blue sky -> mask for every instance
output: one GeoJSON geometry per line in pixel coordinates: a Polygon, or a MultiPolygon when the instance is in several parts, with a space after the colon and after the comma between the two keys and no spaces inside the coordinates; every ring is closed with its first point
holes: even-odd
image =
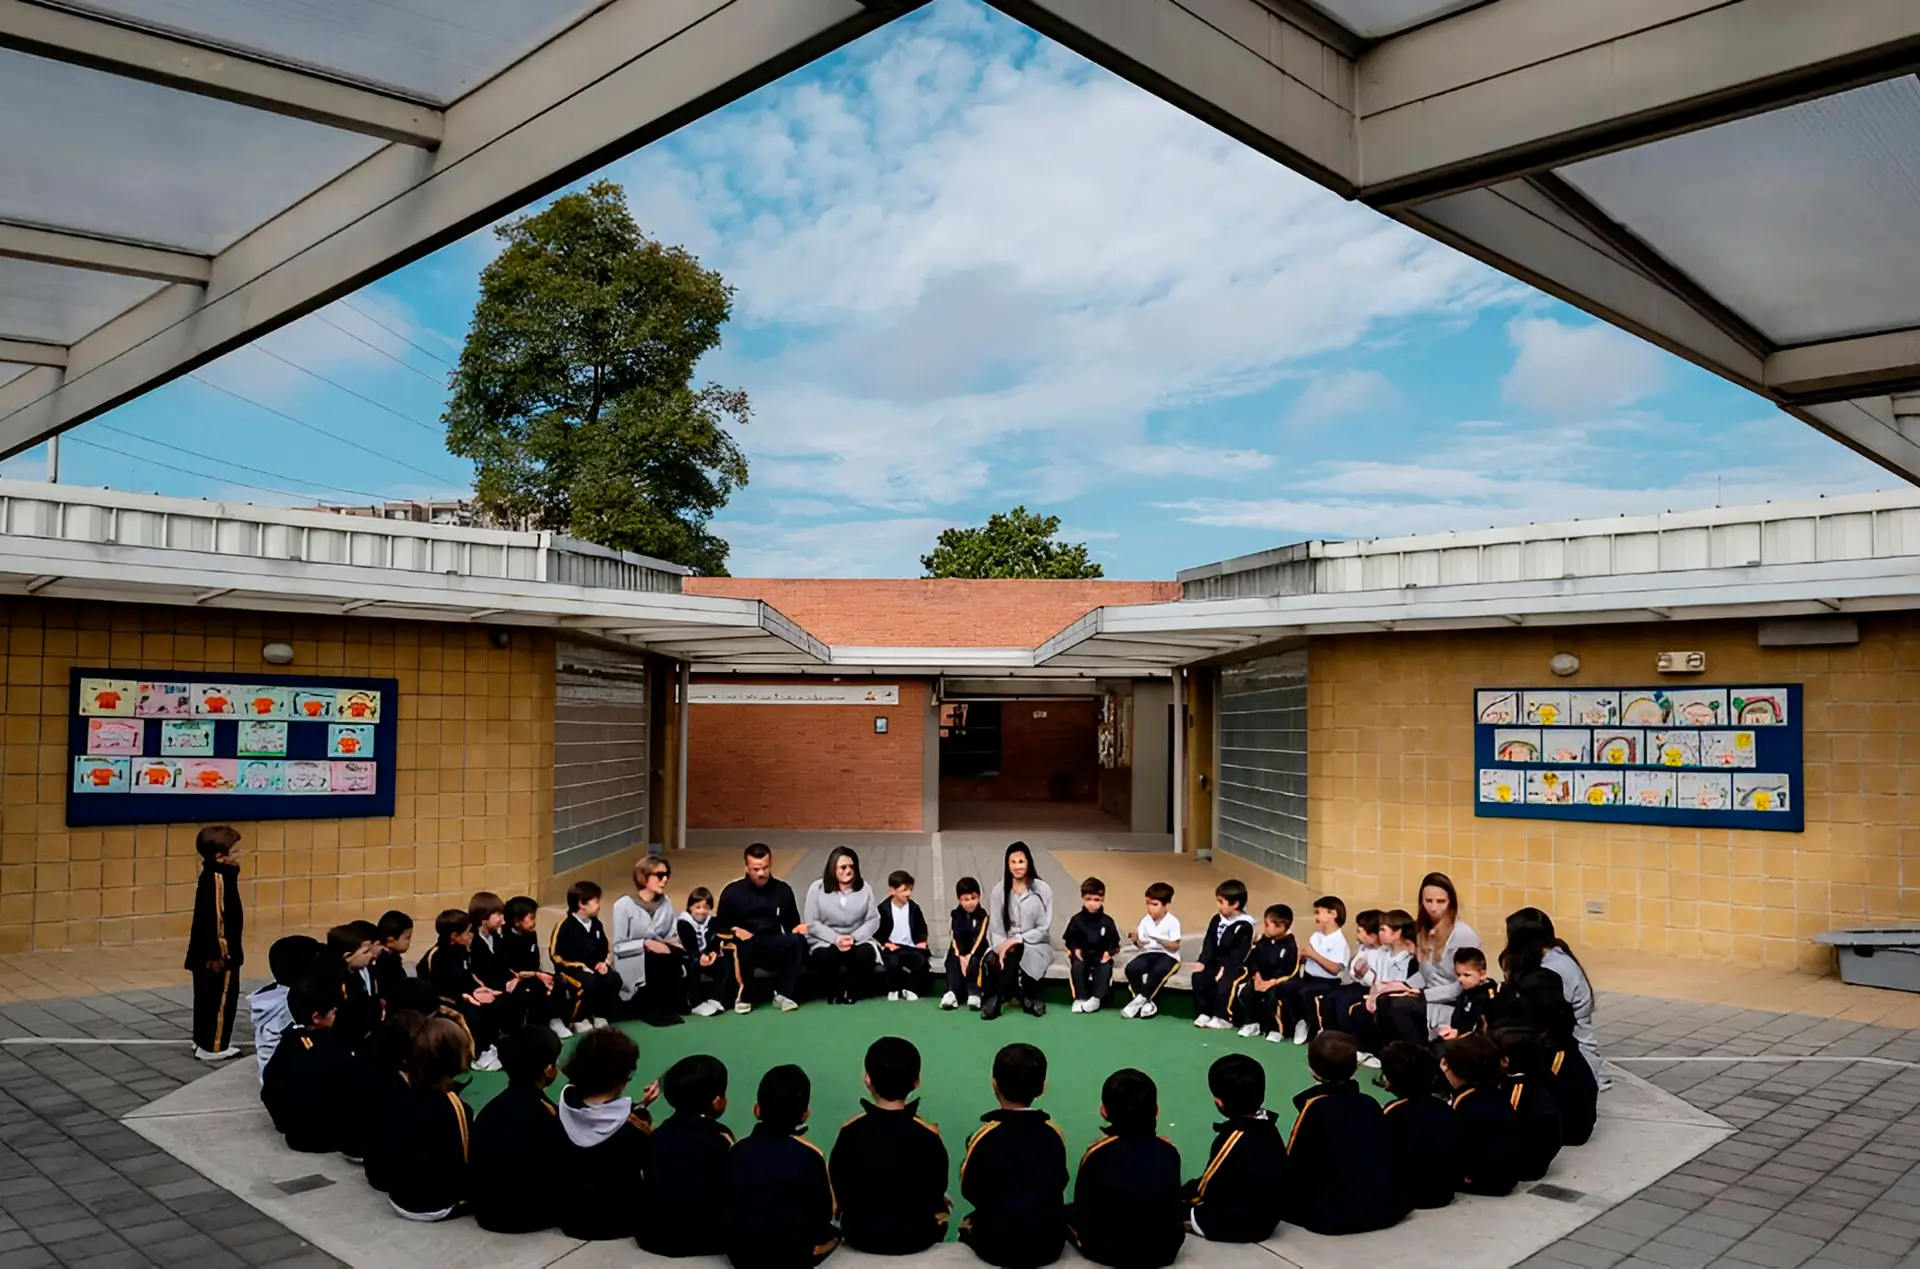
{"type": "MultiPolygon", "coordinates": [[[[1894,478],[1748,394],[1321,189],[971,0],[944,0],[610,168],[649,234],[686,245],[738,288],[734,321],[701,373],[751,392],[755,419],[740,434],[754,477],[717,519],[735,575],[912,576],[939,529],[1021,503],[1056,514],[1113,577],[1146,577],[1307,537],[1360,537],[1891,488],[1894,478]]],[[[282,504],[458,494],[470,475],[437,436],[444,389],[494,240],[484,231],[72,434],[63,451],[63,480],[282,504]]],[[[8,475],[38,475],[38,453],[7,463],[8,475]]]]}

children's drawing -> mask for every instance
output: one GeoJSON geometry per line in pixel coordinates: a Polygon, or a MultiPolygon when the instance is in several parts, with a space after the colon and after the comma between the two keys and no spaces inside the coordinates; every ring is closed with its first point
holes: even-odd
{"type": "Polygon", "coordinates": [[[1733,805],[1737,810],[1762,812],[1787,812],[1790,808],[1790,778],[1784,774],[1741,773],[1733,776],[1733,805]]]}
{"type": "Polygon", "coordinates": [[[1479,797],[1481,802],[1498,803],[1513,803],[1521,800],[1516,790],[1516,782],[1522,773],[1492,769],[1482,769],[1479,773],[1479,797]]]}
{"type": "Polygon", "coordinates": [[[170,793],[182,791],[186,779],[181,759],[162,757],[137,759],[131,763],[130,780],[133,791],[144,793],[170,793]]]}
{"type": "Polygon", "coordinates": [[[320,720],[332,717],[336,694],[331,692],[295,690],[292,699],[292,717],[302,720],[320,720]]]}
{"type": "Polygon", "coordinates": [[[1631,690],[1620,693],[1622,704],[1619,722],[1630,725],[1664,725],[1670,721],[1668,702],[1664,694],[1656,691],[1644,691],[1631,690]]]}
{"type": "Polygon", "coordinates": [[[380,721],[381,692],[372,690],[353,689],[340,691],[337,695],[334,715],[341,718],[372,723],[380,721]]]}
{"type": "Polygon", "coordinates": [[[1624,773],[1602,770],[1586,770],[1575,773],[1575,795],[1577,801],[1594,806],[1618,805],[1624,801],[1624,773]]]}
{"type": "Polygon", "coordinates": [[[238,713],[243,717],[266,719],[286,719],[292,717],[292,689],[279,686],[257,685],[237,688],[238,713]]]}
{"type": "Polygon", "coordinates": [[[213,758],[207,759],[187,760],[183,765],[183,782],[182,791],[200,793],[223,793],[232,791],[237,785],[237,760],[213,758]]]}
{"type": "Polygon", "coordinates": [[[1572,800],[1573,782],[1567,772],[1534,770],[1527,772],[1526,801],[1530,804],[1569,804],[1572,800]]]}
{"type": "Polygon", "coordinates": [[[74,758],[73,791],[91,793],[126,792],[129,787],[131,758],[83,756],[74,758]]]}
{"type": "Polygon", "coordinates": [[[1536,729],[1499,729],[1494,732],[1494,751],[1496,759],[1503,762],[1528,763],[1540,761],[1541,743],[1541,732],[1536,729]]]}
{"type": "Polygon", "coordinates": [[[1536,692],[1530,691],[1523,694],[1522,720],[1529,724],[1549,726],[1570,722],[1570,698],[1567,692],[1536,692]]]}
{"type": "Polygon", "coordinates": [[[84,716],[128,717],[134,715],[140,686],[133,680],[93,678],[83,678],[81,682],[79,712],[84,716]]]}
{"type": "Polygon", "coordinates": [[[1727,719],[1727,692],[1723,689],[1685,689],[1667,693],[1671,706],[1671,721],[1674,725],[1695,726],[1715,726],[1724,724],[1727,719]]]}
{"type": "Polygon", "coordinates": [[[1652,764],[1673,768],[1696,766],[1700,765],[1699,737],[1700,733],[1692,731],[1656,731],[1648,734],[1647,761],[1652,764]]]}
{"type": "Polygon", "coordinates": [[[327,754],[330,758],[369,759],[374,758],[375,729],[372,725],[349,724],[331,724],[328,729],[329,733],[327,754]]]}
{"type": "Polygon", "coordinates": [[[1592,733],[1584,729],[1549,729],[1542,732],[1541,756],[1540,761],[1563,764],[1574,764],[1588,762],[1592,733]]]}
{"type": "Polygon", "coordinates": [[[1570,694],[1571,722],[1596,726],[1609,726],[1620,722],[1620,692],[1591,693],[1576,692],[1570,694]]]}
{"type": "Polygon", "coordinates": [[[192,711],[190,686],[182,683],[144,682],[138,684],[135,714],[145,717],[189,717],[192,711]]]}
{"type": "Polygon", "coordinates": [[[231,686],[214,684],[196,684],[193,688],[193,713],[197,716],[209,716],[226,717],[236,716],[240,711],[240,700],[237,689],[231,686]]]}
{"type": "Polygon", "coordinates": [[[1744,731],[1706,731],[1701,733],[1701,764],[1709,767],[1748,768],[1756,766],[1757,756],[1754,732],[1744,731]]]}
{"type": "Polygon", "coordinates": [[[1626,775],[1626,801],[1628,805],[1647,807],[1671,807],[1676,803],[1676,774],[1668,771],[1628,771],[1626,775]]]}
{"type": "Polygon", "coordinates": [[[160,752],[166,756],[210,756],[214,753],[215,732],[213,722],[209,719],[165,720],[160,725],[160,752]]]}
{"type": "Polygon", "coordinates": [[[1731,721],[1743,726],[1780,726],[1788,723],[1788,694],[1785,688],[1734,688],[1729,691],[1731,710],[1729,717],[1731,721]]]}
{"type": "Polygon", "coordinates": [[[285,755],[287,746],[288,722],[250,719],[242,719],[238,725],[237,753],[243,757],[250,756],[280,757],[285,755]]]}
{"type": "Polygon", "coordinates": [[[1593,758],[1595,762],[1611,765],[1634,765],[1640,762],[1645,751],[1645,734],[1638,730],[1599,730],[1594,733],[1593,744],[1593,758]]]}
{"type": "Polygon", "coordinates": [[[144,741],[144,721],[136,719],[106,718],[95,717],[88,720],[87,733],[87,755],[118,755],[137,756],[142,752],[144,741]]]}
{"type": "Polygon", "coordinates": [[[1703,810],[1725,810],[1731,806],[1733,776],[1724,773],[1704,772],[1678,772],[1676,776],[1676,806],[1684,809],[1703,810]]]}
{"type": "Polygon", "coordinates": [[[331,791],[335,793],[358,794],[370,794],[375,793],[376,765],[369,761],[344,761],[331,763],[331,791]]]}
{"type": "Polygon", "coordinates": [[[283,792],[290,794],[316,794],[329,792],[331,788],[331,764],[324,761],[293,760],[285,763],[283,771],[283,792]]]}
{"type": "Polygon", "coordinates": [[[1512,691],[1493,690],[1476,692],[1476,722],[1482,724],[1505,725],[1517,721],[1519,702],[1519,693],[1512,691]]]}
{"type": "Polygon", "coordinates": [[[239,791],[251,794],[276,794],[283,791],[284,762],[273,761],[240,759],[238,764],[239,770],[238,777],[239,791]]]}

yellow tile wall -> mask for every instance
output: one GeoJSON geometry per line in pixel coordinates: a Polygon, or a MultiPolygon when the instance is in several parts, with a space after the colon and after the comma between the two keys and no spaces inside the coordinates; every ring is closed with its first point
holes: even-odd
{"type": "Polygon", "coordinates": [[[0,953],[185,938],[196,876],[195,824],[69,829],[65,825],[69,669],[77,664],[122,670],[367,675],[399,680],[395,817],[244,822],[242,896],[246,907],[249,955],[264,964],[266,944],[277,932],[310,931],[398,906],[429,924],[434,911],[482,889],[533,894],[551,863],[554,648],[545,632],[515,630],[507,650],[493,647],[485,629],[452,624],[248,614],[149,606],[10,599],[0,603],[0,632],[5,646],[4,733],[0,737],[0,953]],[[259,657],[264,643],[289,642],[296,654],[290,666],[267,666],[259,657]]]}
{"type": "Polygon", "coordinates": [[[1822,930],[1845,924],[1920,920],[1920,616],[1897,614],[1860,618],[1861,642],[1853,647],[1761,649],[1754,621],[1594,626],[1568,629],[1341,636],[1313,641],[1309,669],[1310,873],[1314,887],[1339,892],[1353,906],[1410,902],[1419,877],[1432,868],[1450,874],[1462,892],[1464,915],[1485,938],[1497,938],[1506,913],[1528,904],[1548,911],[1569,941],[1601,948],[1821,971],[1832,968],[1831,952],[1809,940],[1822,930]],[[1475,817],[1472,694],[1481,686],[1608,687],[1657,683],[1760,686],[1799,681],[1804,687],[1806,831],[1801,834],[1475,817]],[[1652,667],[1660,650],[1705,650],[1709,672],[1700,676],[1659,676],[1652,667]],[[1548,657],[1563,650],[1580,656],[1579,674],[1558,680],[1547,670],[1548,657]],[[1585,912],[1591,899],[1605,904],[1603,916],[1585,912]]]}

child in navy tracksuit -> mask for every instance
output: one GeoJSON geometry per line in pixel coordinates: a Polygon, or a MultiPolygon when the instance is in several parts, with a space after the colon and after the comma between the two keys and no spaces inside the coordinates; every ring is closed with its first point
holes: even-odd
{"type": "Polygon", "coordinates": [[[240,834],[229,826],[214,826],[200,830],[195,844],[203,865],[196,886],[185,967],[192,974],[193,1038],[195,1056],[205,1061],[223,1061],[239,1055],[240,1049],[231,1043],[240,992],[240,972],[244,959],[242,944],[243,914],[238,887],[240,834]]]}
{"type": "Polygon", "coordinates": [[[548,950],[554,965],[561,1016],[576,1034],[610,1025],[607,1020],[618,1004],[621,981],[612,968],[611,944],[598,914],[603,896],[598,884],[584,881],[570,885],[567,896],[568,916],[555,925],[548,950]]]}
{"type": "Polygon", "coordinates": [[[1111,988],[1113,961],[1120,944],[1118,929],[1111,916],[1104,912],[1105,885],[1098,877],[1090,877],[1081,882],[1082,910],[1069,919],[1063,935],[1063,943],[1068,953],[1073,1002],[1072,1011],[1078,1013],[1097,1011],[1104,1003],[1111,988]]]}
{"type": "Polygon", "coordinates": [[[1490,980],[1484,952],[1475,946],[1456,949],[1453,966],[1462,991],[1453,1006],[1450,1022],[1437,1028],[1438,1050],[1444,1053],[1444,1042],[1461,1036],[1475,1033],[1485,1028],[1495,1003],[1497,985],[1490,980]]]}
{"type": "Polygon", "coordinates": [[[652,1124],[646,1106],[657,1093],[657,1086],[648,1086],[637,1105],[625,1092],[639,1061],[638,1045],[624,1033],[610,1028],[592,1030],[581,1038],[564,1067],[570,1083],[562,1095],[557,1115],[567,1138],[557,1169],[560,1230],[569,1237],[585,1240],[633,1237],[637,1227],[635,1199],[646,1173],[652,1124]]]}
{"type": "Polygon", "coordinates": [[[331,1030],[341,998],[338,982],[331,978],[311,978],[295,985],[288,997],[288,1009],[296,1024],[282,1032],[262,1082],[261,1099],[291,1150],[327,1154],[339,1150],[343,1144],[339,1114],[343,1083],[353,1056],[350,1047],[331,1030]]]}
{"type": "Polygon", "coordinates": [[[1007,1269],[1035,1269],[1059,1258],[1066,1240],[1065,1194],[1068,1178],[1064,1141],[1049,1116],[1031,1105],[1045,1092],[1047,1063],[1044,1054],[1032,1045],[1017,1043],[1002,1047],[993,1063],[992,1083],[999,1108],[983,1116],[983,1125],[969,1139],[961,1167],[961,1193],[973,1209],[962,1221],[959,1238],[987,1263],[1007,1269]]]}
{"type": "Polygon", "coordinates": [[[1300,970],[1300,956],[1291,929],[1293,914],[1289,905],[1277,904],[1266,908],[1262,921],[1262,935],[1248,956],[1245,975],[1237,991],[1232,1011],[1234,1018],[1242,1023],[1238,1034],[1248,1038],[1263,1035],[1270,1041],[1279,1042],[1284,1039],[1278,1019],[1280,989],[1282,985],[1296,977],[1300,970]]]}
{"type": "Polygon", "coordinates": [[[415,1035],[407,1071],[408,1092],[394,1103],[397,1110],[382,1123],[386,1156],[393,1168],[386,1191],[394,1212],[411,1220],[438,1221],[461,1214],[469,1196],[472,1115],[453,1085],[468,1069],[469,1042],[454,1019],[430,1018],[415,1035]]]}
{"type": "Polygon", "coordinates": [[[1508,1104],[1519,1118],[1522,1138],[1518,1179],[1524,1183],[1544,1178],[1564,1141],[1561,1117],[1540,1033],[1530,1026],[1509,1026],[1497,1029],[1494,1038],[1502,1056],[1508,1104]]]}
{"type": "Polygon", "coordinates": [[[1087,1260],[1121,1269],[1159,1269],[1174,1262],[1184,1242],[1187,1205],[1183,1196],[1180,1154],[1173,1144],[1157,1134],[1158,1092],[1151,1078],[1139,1070],[1123,1069],[1107,1077],[1101,1092],[1101,1113],[1107,1121],[1103,1136],[1084,1152],[1077,1170],[1073,1202],[1066,1211],[1068,1237],[1087,1260]]]}
{"type": "Polygon", "coordinates": [[[499,1233],[528,1233],[553,1227],[557,1220],[556,1195],[551,1181],[567,1143],[555,1105],[544,1090],[556,1079],[561,1043],[543,1025],[527,1024],[507,1033],[499,1042],[499,1058],[509,1083],[479,1114],[473,1128],[469,1191],[472,1209],[480,1228],[499,1233]]]}
{"type": "Polygon", "coordinates": [[[918,1102],[909,1100],[920,1082],[921,1054],[911,1042],[899,1037],[881,1037],[867,1049],[863,1078],[872,1100],[862,1099],[862,1113],[842,1126],[830,1156],[830,1173],[841,1207],[840,1229],[847,1244],[857,1250],[886,1255],[905,1255],[921,1252],[944,1240],[951,1207],[946,1195],[949,1157],[938,1128],[917,1116],[918,1102]]]}
{"type": "Polygon", "coordinates": [[[940,1008],[951,1010],[963,1005],[978,1010],[982,1004],[984,967],[989,916],[982,907],[980,883],[973,877],[962,877],[956,885],[956,905],[951,914],[951,944],[945,960],[946,990],[940,1003],[940,1008]]]}
{"type": "Polygon", "coordinates": [[[732,1006],[737,986],[730,953],[721,943],[713,923],[714,899],[707,887],[697,887],[689,893],[686,909],[677,924],[687,975],[687,993],[690,1010],[695,1016],[707,1017],[721,1013],[732,1006]]]}
{"type": "Polygon", "coordinates": [[[722,1254],[726,1248],[724,1192],[728,1155],[736,1139],[719,1118],[727,1109],[728,1070],[722,1062],[706,1054],[679,1059],[660,1079],[661,1094],[674,1113],[655,1128],[649,1140],[648,1171],[642,1206],[645,1212],[634,1235],[641,1250],[672,1257],[722,1254]]]}
{"type": "Polygon", "coordinates": [[[1244,911],[1248,896],[1244,883],[1229,878],[1216,888],[1217,912],[1210,921],[1204,937],[1198,967],[1193,972],[1191,980],[1197,1027],[1225,1030],[1234,1027],[1233,1000],[1244,979],[1245,964],[1255,938],[1254,922],[1244,911]]]}
{"type": "Polygon", "coordinates": [[[1183,1188],[1190,1207],[1187,1221],[1195,1233],[1215,1242],[1255,1243],[1271,1237],[1280,1220],[1287,1179],[1287,1146],[1272,1115],[1262,1107],[1266,1091],[1266,1071],[1254,1057],[1236,1053],[1217,1058],[1208,1071],[1209,1092],[1225,1120],[1214,1125],[1215,1135],[1204,1172],[1183,1188]]]}
{"type": "Polygon", "coordinates": [[[809,1269],[826,1258],[840,1243],[835,1225],[836,1203],[825,1156],[802,1135],[810,1110],[810,1082],[803,1069],[791,1064],[772,1067],[760,1082],[755,1110],[758,1123],[728,1154],[724,1192],[727,1255],[736,1269],[809,1269]]]}
{"type": "Polygon", "coordinates": [[[1509,1101],[1503,1084],[1500,1055],[1493,1041],[1482,1032],[1448,1041],[1441,1068],[1453,1090],[1452,1107],[1461,1131],[1462,1192],[1500,1197],[1512,1192],[1520,1177],[1523,1141],[1520,1120],[1509,1101]]]}
{"type": "Polygon", "coordinates": [[[495,1045],[499,1031],[498,994],[481,982],[472,969],[470,954],[475,935],[469,912],[458,909],[446,909],[435,920],[437,942],[423,957],[417,970],[420,978],[432,984],[444,1007],[459,1017],[477,1054],[473,1068],[484,1071],[500,1069],[495,1045]]]}
{"type": "Polygon", "coordinates": [[[1447,1102],[1435,1095],[1440,1081],[1439,1062],[1428,1049],[1403,1040],[1387,1044],[1381,1053],[1383,1085],[1395,1096],[1383,1111],[1391,1149],[1390,1156],[1404,1194],[1418,1208],[1437,1208],[1449,1205],[1460,1186],[1463,1148],[1459,1122],[1447,1102]]]}
{"type": "Polygon", "coordinates": [[[1318,1234],[1339,1235],[1384,1229],[1403,1219],[1412,1207],[1390,1167],[1389,1140],[1380,1105],[1354,1081],[1359,1055],[1352,1037],[1337,1031],[1322,1031],[1308,1046],[1308,1063],[1316,1084],[1294,1098],[1298,1113],[1287,1143],[1290,1177],[1286,1195],[1286,1220],[1318,1234]]]}

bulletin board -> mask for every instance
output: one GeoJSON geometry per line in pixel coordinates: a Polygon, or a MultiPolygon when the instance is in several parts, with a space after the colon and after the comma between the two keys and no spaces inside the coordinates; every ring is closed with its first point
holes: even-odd
{"type": "Polygon", "coordinates": [[[1804,829],[1802,702],[1801,685],[1668,688],[1487,688],[1475,692],[1476,815],[1487,817],[1577,820],[1798,832],[1804,829]]]}
{"type": "Polygon", "coordinates": [[[70,673],[68,823],[69,827],[233,820],[388,817],[393,816],[398,700],[397,680],[251,674],[246,676],[77,668],[70,673]]]}

